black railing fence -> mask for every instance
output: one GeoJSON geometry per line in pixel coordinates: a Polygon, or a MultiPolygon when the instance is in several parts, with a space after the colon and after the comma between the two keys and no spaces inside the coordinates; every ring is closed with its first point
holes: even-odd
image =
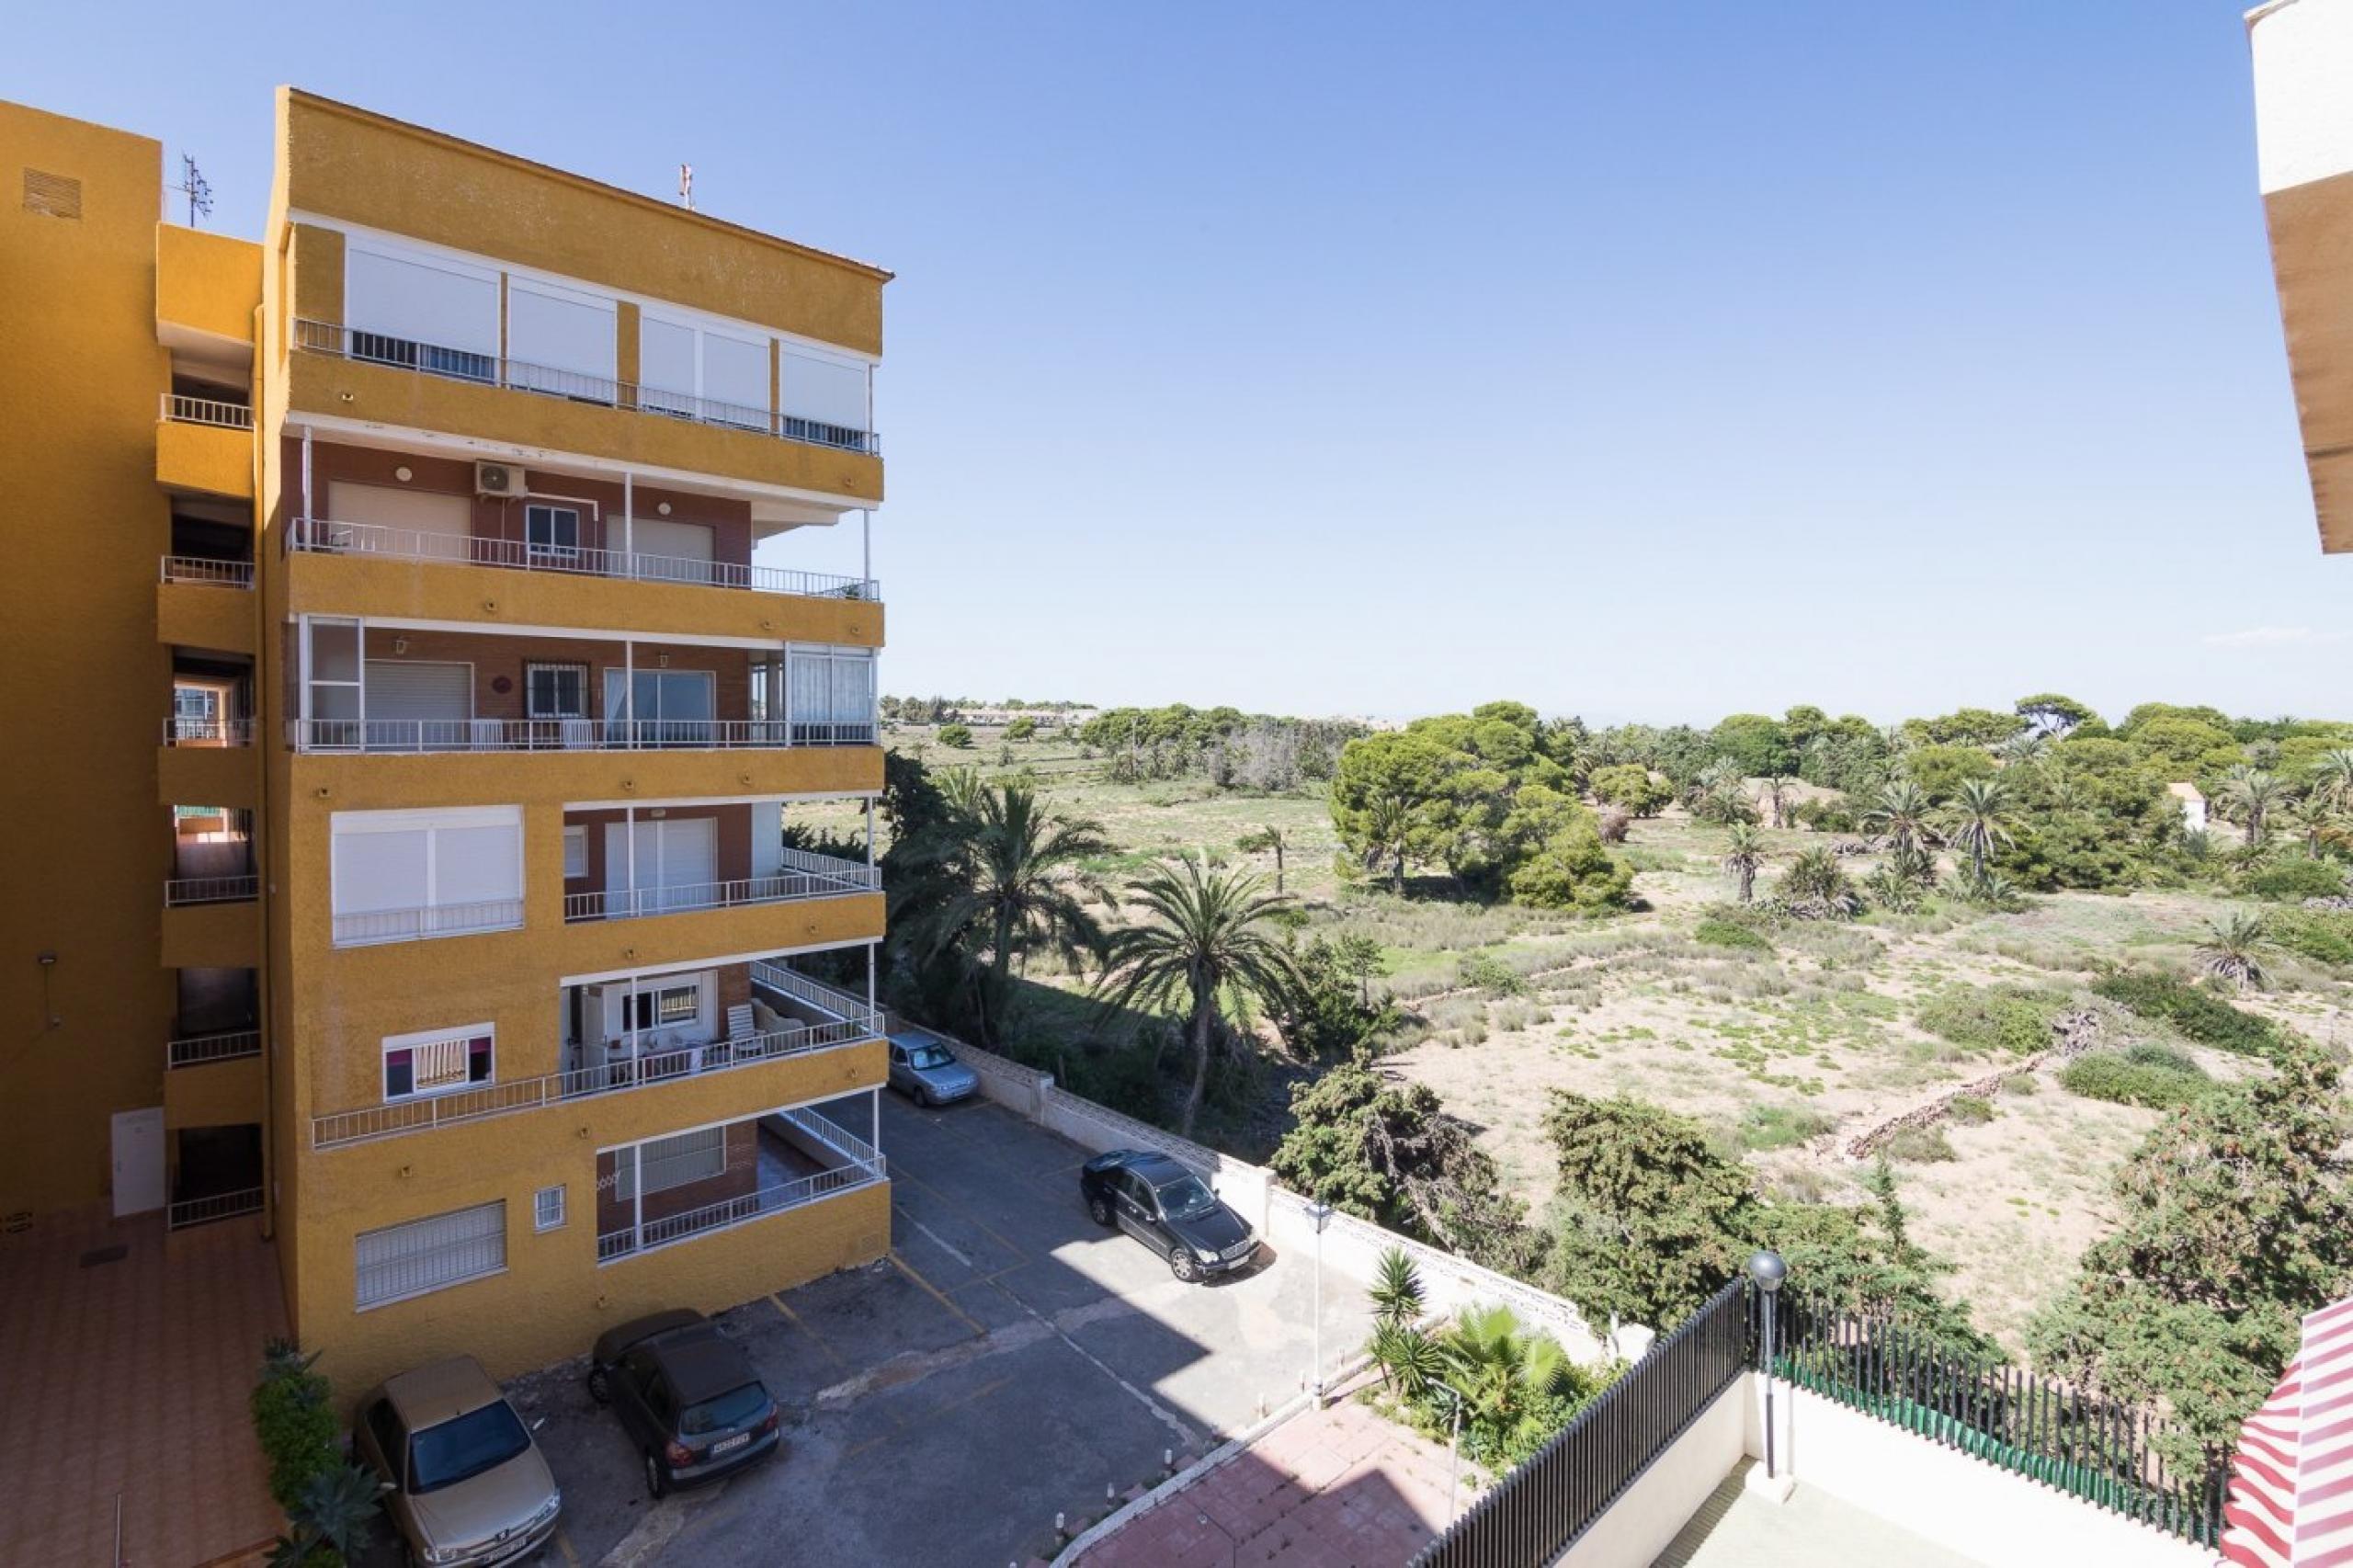
{"type": "Polygon", "coordinates": [[[1610,1506],[1621,1492],[1751,1363],[1745,1282],[1735,1281],[1720,1291],[1586,1408],[1539,1452],[1498,1483],[1442,1536],[1414,1559],[1415,1568],[1519,1568],[1547,1562],[1610,1506]]]}
{"type": "MultiPolygon", "coordinates": [[[[2198,1545],[2216,1545],[2223,1522],[2228,1456],[2146,1410],[2104,1400],[2004,1363],[1958,1351],[1890,1320],[1810,1305],[1796,1290],[1784,1290],[1775,1301],[1774,1370],[1784,1382],[2198,1545]]],[[[1538,1568],[1557,1559],[1742,1371],[1755,1368],[1761,1345],[1762,1300],[1745,1279],[1727,1285],[1586,1408],[1536,1455],[1507,1475],[1414,1560],[1414,1568],[1538,1568]]]]}
{"type": "Polygon", "coordinates": [[[1811,1305],[1800,1295],[1784,1291],[1778,1307],[1775,1370],[1779,1377],[1806,1391],[2197,1544],[2214,1545],[2222,1528],[2229,1456],[2146,1409],[2107,1400],[2008,1364],[1941,1346],[1897,1323],[1811,1305]]]}

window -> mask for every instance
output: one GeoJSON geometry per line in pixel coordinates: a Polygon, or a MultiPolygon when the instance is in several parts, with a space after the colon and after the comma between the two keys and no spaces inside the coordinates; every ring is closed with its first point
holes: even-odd
{"type": "Polygon", "coordinates": [[[370,1405],[366,1417],[370,1433],[385,1462],[391,1469],[395,1488],[403,1483],[406,1449],[406,1437],[388,1400],[380,1399],[370,1405]]]}
{"type": "Polygon", "coordinates": [[[785,347],[780,352],[779,370],[780,401],[785,434],[795,438],[863,451],[868,442],[870,366],[865,362],[798,347],[785,347]]]}
{"type": "Polygon", "coordinates": [[[586,718],[586,697],[587,665],[575,664],[527,664],[526,670],[527,717],[533,718],[586,718]]]}
{"type": "Polygon", "coordinates": [[[331,895],[335,943],[343,946],[518,927],[522,923],[522,809],[512,806],[334,812],[331,821],[331,895]]]}
{"type": "Polygon", "coordinates": [[[608,721],[635,721],[637,741],[649,745],[710,745],[715,743],[715,675],[709,671],[625,670],[608,666],[605,672],[605,715],[608,721]]]}
{"type": "Polygon", "coordinates": [[[511,384],[589,401],[612,401],[617,338],[615,301],[574,290],[509,277],[507,284],[507,351],[511,384]]]}
{"type": "Polygon", "coordinates": [[[874,661],[868,650],[798,646],[788,649],[786,700],[793,744],[871,744],[873,738],[874,661]]]}
{"type": "Polygon", "coordinates": [[[527,506],[525,513],[528,553],[532,561],[574,561],[580,553],[580,514],[576,508],[533,504],[527,506]]]}
{"type": "Polygon", "coordinates": [[[648,1195],[723,1175],[727,1165],[726,1128],[722,1126],[652,1141],[615,1152],[616,1198],[624,1202],[635,1199],[635,1176],[641,1165],[648,1195]]]}
{"type": "Polygon", "coordinates": [[[560,1184],[539,1189],[535,1196],[535,1232],[544,1233],[563,1227],[566,1221],[566,1187],[560,1184]]]}
{"type": "Polygon", "coordinates": [[[692,1024],[699,1016],[701,987],[699,982],[649,991],[641,991],[627,997],[624,1028],[638,1030],[692,1024]]]}
{"type": "Polygon", "coordinates": [[[356,240],[346,241],[346,320],[349,326],[349,353],[356,358],[475,381],[494,381],[500,330],[499,277],[495,271],[442,257],[381,249],[356,240]]]}
{"type": "Polygon", "coordinates": [[[585,824],[565,827],[563,834],[563,875],[568,880],[586,877],[589,873],[587,830],[585,824]]]}
{"type": "Polygon", "coordinates": [[[494,1027],[487,1023],[456,1029],[387,1037],[383,1042],[383,1096],[388,1101],[440,1094],[492,1081],[494,1074],[494,1027]]]}
{"type": "Polygon", "coordinates": [[[504,1199],[359,1234],[356,1239],[356,1308],[363,1310],[504,1271],[506,1264],[504,1199]]]}
{"type": "Polygon", "coordinates": [[[355,619],[304,619],[301,643],[304,688],[305,746],[358,749],[363,743],[362,706],[364,639],[361,623],[355,619]]]}

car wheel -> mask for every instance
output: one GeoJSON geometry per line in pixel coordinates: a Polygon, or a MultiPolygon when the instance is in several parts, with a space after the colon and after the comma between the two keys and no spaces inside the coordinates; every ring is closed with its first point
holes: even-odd
{"type": "Polygon", "coordinates": [[[593,1400],[599,1405],[608,1404],[610,1401],[610,1390],[608,1375],[604,1368],[593,1368],[587,1374],[585,1383],[587,1392],[593,1400]]]}
{"type": "Polygon", "coordinates": [[[1190,1250],[1181,1244],[1169,1255],[1172,1272],[1177,1280],[1190,1284],[1199,1278],[1199,1267],[1190,1250]]]}
{"type": "Polygon", "coordinates": [[[927,1109],[934,1108],[937,1104],[928,1089],[918,1087],[915,1093],[915,1103],[921,1108],[927,1109]]]}
{"type": "Polygon", "coordinates": [[[665,1496],[669,1489],[668,1481],[660,1460],[654,1450],[648,1449],[643,1455],[644,1471],[649,1494],[656,1500],[665,1496]]]}
{"type": "Polygon", "coordinates": [[[1088,1208],[1091,1218],[1100,1226],[1108,1227],[1114,1223],[1114,1216],[1108,1201],[1098,1195],[1088,1199],[1088,1208]]]}

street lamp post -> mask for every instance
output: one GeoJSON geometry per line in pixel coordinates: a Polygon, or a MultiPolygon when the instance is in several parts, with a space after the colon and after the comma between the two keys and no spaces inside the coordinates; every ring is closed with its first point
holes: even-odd
{"type": "Polygon", "coordinates": [[[1463,1395],[1450,1385],[1439,1381],[1432,1384],[1450,1397],[1451,1408],[1449,1440],[1449,1489],[1447,1519],[1449,1525],[1456,1517],[1457,1489],[1459,1479],[1459,1435],[1464,1400],[1463,1395]]]}
{"type": "Polygon", "coordinates": [[[1757,1251],[1749,1261],[1748,1271],[1763,1300],[1759,1368],[1764,1380],[1765,1422],[1765,1450],[1768,1481],[1777,1479],[1773,1402],[1773,1376],[1777,1293],[1787,1275],[1786,1262],[1776,1253],[1768,1249],[1757,1251]]]}
{"type": "Polygon", "coordinates": [[[1308,1211],[1313,1222],[1315,1238],[1313,1346],[1313,1364],[1311,1381],[1313,1401],[1320,1409],[1324,1394],[1324,1364],[1321,1353],[1323,1255],[1323,1239],[1324,1229],[1335,1211],[1331,1205],[1316,1202],[1310,1205],[1308,1211]]]}

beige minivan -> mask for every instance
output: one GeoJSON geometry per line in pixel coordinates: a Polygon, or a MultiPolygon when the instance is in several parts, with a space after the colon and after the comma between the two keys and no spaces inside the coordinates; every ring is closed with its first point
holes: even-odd
{"type": "Polygon", "coordinates": [[[462,1356],[394,1376],[363,1400],[353,1435],[357,1453],[391,1484],[383,1505],[405,1540],[413,1562],[428,1568],[490,1568],[523,1558],[547,1541],[554,1530],[562,1498],[549,1468],[517,1414],[475,1360],[462,1356]]]}

